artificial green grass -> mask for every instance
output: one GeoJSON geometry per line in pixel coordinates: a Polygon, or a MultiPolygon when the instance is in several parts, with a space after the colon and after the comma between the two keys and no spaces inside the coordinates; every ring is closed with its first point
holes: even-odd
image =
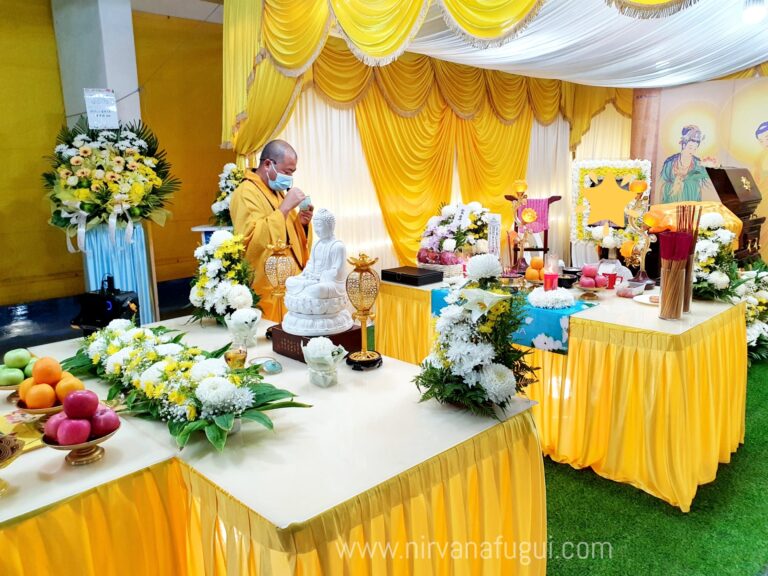
{"type": "Polygon", "coordinates": [[[768,574],[768,363],[750,367],[748,380],[745,442],[732,457],[731,463],[719,465],[716,481],[700,487],[688,514],[633,487],[603,479],[590,470],[579,470],[545,459],[547,494],[548,531],[551,553],[546,571],[549,576],[574,575],[617,575],[754,576],[768,574]],[[603,558],[597,553],[595,558],[578,559],[577,551],[588,557],[588,548],[567,546],[566,553],[574,558],[565,559],[561,551],[563,542],[609,542],[611,548],[603,547],[603,558]]]}

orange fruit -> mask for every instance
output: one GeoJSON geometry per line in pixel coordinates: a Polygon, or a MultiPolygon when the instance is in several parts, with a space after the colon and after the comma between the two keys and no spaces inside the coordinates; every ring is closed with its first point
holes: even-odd
{"type": "Polygon", "coordinates": [[[542,268],[540,271],[539,269],[539,279],[543,281],[544,280],[545,272],[542,268]]]}
{"type": "Polygon", "coordinates": [[[36,361],[32,370],[32,376],[37,384],[45,384],[54,385],[62,378],[62,368],[58,361],[50,357],[44,357],[36,361]]]}
{"type": "Polygon", "coordinates": [[[56,401],[56,394],[52,386],[48,384],[35,384],[29,388],[24,401],[28,408],[36,409],[45,408],[49,408],[55,405],[56,401]]]}
{"type": "Polygon", "coordinates": [[[530,267],[539,270],[543,269],[544,265],[544,261],[542,257],[533,257],[530,263],[530,267]]]}
{"type": "Polygon", "coordinates": [[[526,269],[525,276],[526,280],[531,280],[536,281],[540,280],[539,272],[538,270],[531,267],[530,267],[526,269]]]}
{"type": "Polygon", "coordinates": [[[60,403],[63,403],[66,396],[72,392],[78,390],[83,390],[85,387],[82,381],[72,376],[62,379],[55,388],[55,393],[60,403]]]}
{"type": "Polygon", "coordinates": [[[20,385],[18,392],[21,400],[25,400],[26,394],[29,389],[35,384],[34,379],[30,377],[24,380],[20,385]]]}

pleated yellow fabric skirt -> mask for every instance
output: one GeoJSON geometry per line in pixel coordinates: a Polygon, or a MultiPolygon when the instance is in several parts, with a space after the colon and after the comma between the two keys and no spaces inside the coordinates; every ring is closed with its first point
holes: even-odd
{"type": "MultiPolygon", "coordinates": [[[[543,576],[546,572],[547,541],[545,489],[541,450],[531,413],[527,410],[307,521],[280,529],[175,458],[0,526],[0,574],[121,575],[247,575],[358,576],[391,574],[420,576],[445,575],[502,575],[543,576]]],[[[274,498],[292,498],[296,495],[275,493],[274,498]]]]}
{"type": "Polygon", "coordinates": [[[433,333],[431,313],[431,291],[411,287],[382,283],[376,306],[375,339],[377,351],[384,355],[414,364],[420,364],[429,353],[433,342],[433,333]]]}
{"type": "Polygon", "coordinates": [[[568,356],[534,350],[531,359],[533,365],[541,368],[538,382],[528,388],[528,397],[539,402],[533,409],[544,452],[555,460],[579,468],[590,467],[601,476],[633,485],[688,512],[699,485],[714,481],[719,462],[726,463],[744,440],[747,366],[745,312],[743,303],[680,335],[670,335],[571,318],[568,356]]]}

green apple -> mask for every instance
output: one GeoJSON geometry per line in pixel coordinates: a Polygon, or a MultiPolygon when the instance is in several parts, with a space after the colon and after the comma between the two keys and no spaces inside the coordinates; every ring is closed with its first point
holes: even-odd
{"type": "Polygon", "coordinates": [[[32,358],[28,363],[24,369],[24,375],[28,378],[32,376],[32,370],[35,363],[38,359],[39,358],[32,358]]]}
{"type": "Polygon", "coordinates": [[[15,368],[24,369],[31,359],[31,355],[28,350],[21,348],[11,350],[5,353],[3,360],[6,367],[9,368],[15,368]]]}
{"type": "Polygon", "coordinates": [[[21,384],[25,379],[23,371],[17,368],[6,368],[0,371],[0,386],[15,386],[21,384]]]}

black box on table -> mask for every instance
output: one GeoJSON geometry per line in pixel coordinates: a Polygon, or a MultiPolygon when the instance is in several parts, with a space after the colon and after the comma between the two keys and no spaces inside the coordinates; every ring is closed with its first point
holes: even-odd
{"type": "Polygon", "coordinates": [[[443,281],[443,272],[409,266],[395,268],[382,270],[381,276],[382,280],[412,286],[421,286],[435,283],[439,283],[443,281]]]}

